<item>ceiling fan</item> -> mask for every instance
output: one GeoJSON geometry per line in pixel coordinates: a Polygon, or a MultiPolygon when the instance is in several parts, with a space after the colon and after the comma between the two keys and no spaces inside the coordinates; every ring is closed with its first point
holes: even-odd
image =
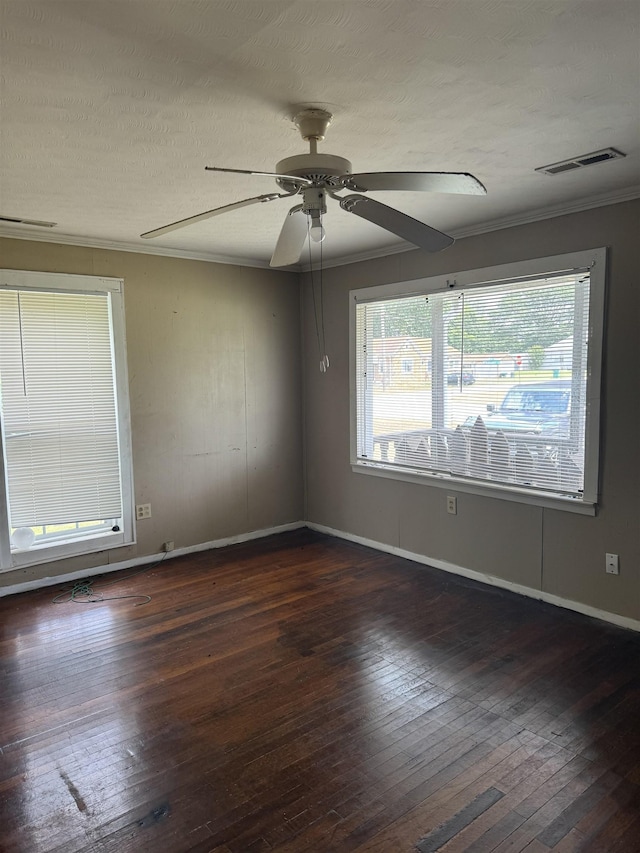
{"type": "Polygon", "coordinates": [[[276,172],[267,172],[206,166],[205,170],[273,177],[284,193],[273,192],[238,201],[180,220],[142,234],[141,238],[153,238],[209,218],[246,206],[297,196],[301,196],[301,203],[291,208],[286,217],[270,262],[271,267],[287,266],[299,262],[306,238],[321,242],[325,235],[322,218],[326,211],[326,197],[336,200],[342,209],[377,225],[430,252],[440,251],[453,243],[453,238],[387,205],[360,194],[371,190],[422,191],[479,195],[487,193],[485,187],[472,174],[445,172],[392,172],[352,173],[352,164],[343,157],[317,152],[317,143],[323,140],[332,118],[332,114],[320,108],[306,108],[293,118],[304,140],[309,142],[310,153],[286,158],[276,163],[276,172]],[[346,195],[337,195],[344,190],[356,191],[346,195]]]}

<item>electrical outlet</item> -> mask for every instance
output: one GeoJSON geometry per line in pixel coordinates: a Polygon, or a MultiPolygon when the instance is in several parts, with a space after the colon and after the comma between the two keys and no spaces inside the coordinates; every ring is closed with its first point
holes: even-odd
{"type": "Polygon", "coordinates": [[[136,519],[139,520],[149,518],[151,517],[151,504],[144,504],[136,505],[136,519]]]}
{"type": "Polygon", "coordinates": [[[163,543],[162,548],[163,552],[169,552],[173,550],[174,550],[174,541],[172,540],[168,540],[163,543]]]}
{"type": "Polygon", "coordinates": [[[606,573],[617,575],[619,574],[619,555],[616,554],[606,553],[605,557],[606,559],[606,573]]]}
{"type": "Polygon", "coordinates": [[[457,514],[457,498],[453,496],[447,496],[447,512],[451,514],[457,514]]]}

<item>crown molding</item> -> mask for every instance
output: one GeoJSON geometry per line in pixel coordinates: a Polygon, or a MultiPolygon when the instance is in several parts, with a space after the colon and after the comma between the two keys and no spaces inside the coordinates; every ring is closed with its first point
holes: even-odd
{"type": "MultiPolygon", "coordinates": [[[[624,190],[600,195],[568,203],[540,208],[522,215],[511,215],[461,229],[453,229],[448,232],[456,239],[461,239],[508,228],[524,225],[548,219],[633,200],[640,198],[640,185],[636,185],[624,190]]],[[[323,262],[323,268],[336,267],[376,259],[390,255],[420,250],[404,240],[401,244],[383,249],[366,251],[361,253],[339,257],[323,262]]],[[[300,267],[303,272],[311,271],[311,265],[307,263],[300,267]]]]}
{"type": "Polygon", "coordinates": [[[511,216],[490,221],[479,227],[474,226],[454,232],[453,236],[457,238],[463,238],[506,228],[514,227],[548,219],[633,200],[640,198],[640,184],[635,186],[611,193],[607,193],[575,201],[537,209],[520,216],[511,216]]]}
{"type": "Polygon", "coordinates": [[[254,268],[271,269],[268,262],[251,259],[239,259],[235,257],[203,252],[164,248],[145,244],[131,243],[52,232],[26,231],[16,227],[0,226],[0,237],[81,247],[167,257],[254,268]]]}
{"type": "MultiPolygon", "coordinates": [[[[0,237],[107,250],[175,258],[262,269],[273,269],[268,262],[209,253],[174,249],[94,238],[87,238],[74,235],[47,232],[27,231],[16,227],[0,226],[0,237]]],[[[450,230],[451,234],[456,240],[544,220],[632,200],[640,198],[640,184],[623,190],[599,195],[571,202],[540,208],[522,215],[511,215],[464,228],[450,230]]],[[[420,251],[411,244],[403,241],[399,244],[323,260],[323,269],[343,266],[411,251],[420,251]]],[[[312,267],[308,262],[285,268],[277,268],[281,272],[309,272],[312,267]]]]}

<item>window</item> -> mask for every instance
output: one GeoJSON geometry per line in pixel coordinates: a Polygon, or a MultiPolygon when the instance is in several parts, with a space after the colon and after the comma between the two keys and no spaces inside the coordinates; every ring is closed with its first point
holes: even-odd
{"type": "Polygon", "coordinates": [[[597,501],[600,370],[606,251],[600,250],[460,273],[455,276],[361,289],[352,292],[352,465],[356,471],[412,480],[511,499],[592,512],[597,501]],[[425,368],[410,386],[394,378],[394,354],[409,346],[425,368]],[[373,364],[388,363],[384,383],[373,364]]]}
{"type": "Polygon", "coordinates": [[[114,547],[133,542],[131,466],[122,291],[122,282],[116,279],[13,271],[0,271],[0,371],[1,455],[3,500],[0,512],[0,568],[6,569],[114,547]]]}

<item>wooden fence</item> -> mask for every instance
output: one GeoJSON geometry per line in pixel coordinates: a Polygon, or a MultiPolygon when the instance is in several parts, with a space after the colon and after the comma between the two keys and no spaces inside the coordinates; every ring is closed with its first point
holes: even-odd
{"type": "Polygon", "coordinates": [[[374,436],[374,458],[397,466],[449,474],[461,477],[573,493],[582,490],[583,476],[581,468],[575,461],[575,449],[566,438],[545,436],[518,432],[489,432],[480,415],[470,429],[427,429],[381,434],[374,436]]]}

